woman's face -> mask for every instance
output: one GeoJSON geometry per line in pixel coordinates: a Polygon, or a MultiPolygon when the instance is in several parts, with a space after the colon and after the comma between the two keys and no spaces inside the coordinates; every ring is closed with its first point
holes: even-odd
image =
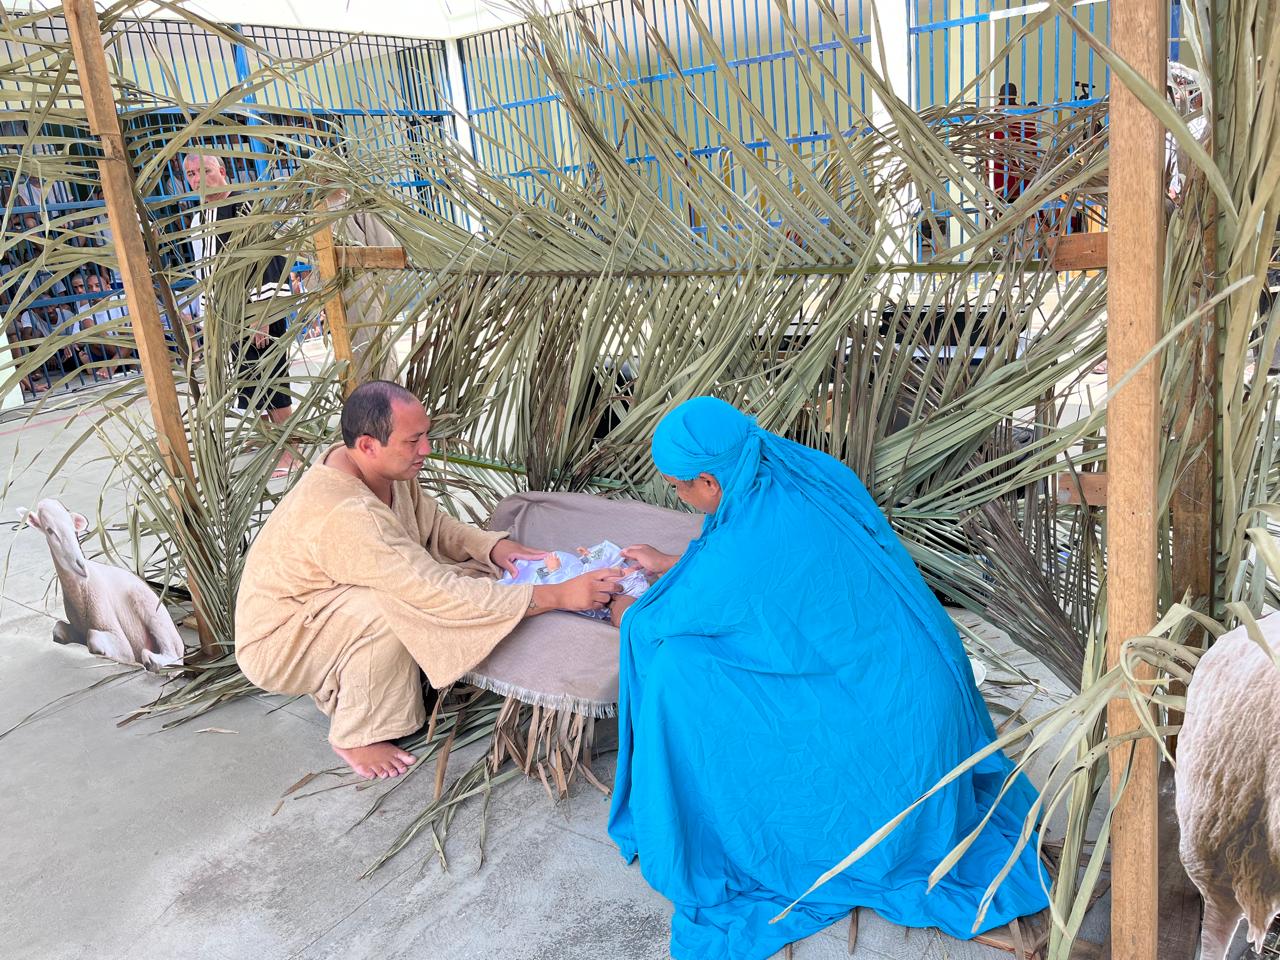
{"type": "Polygon", "coordinates": [[[704,473],[690,480],[680,480],[674,477],[663,475],[665,480],[672,485],[679,499],[695,509],[707,514],[714,514],[720,505],[722,490],[717,480],[710,474],[704,473]]]}

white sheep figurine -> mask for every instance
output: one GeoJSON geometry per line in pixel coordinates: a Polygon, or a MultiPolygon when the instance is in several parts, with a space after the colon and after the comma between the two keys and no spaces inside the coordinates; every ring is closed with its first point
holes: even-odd
{"type": "MultiPolygon", "coordinates": [[[[1200,960],[1224,960],[1241,918],[1247,920],[1249,938],[1260,954],[1267,929],[1280,910],[1280,729],[1280,669],[1242,627],[1221,637],[1198,663],[1188,687],[1186,712],[1177,747],[1175,782],[1181,858],[1189,876],[1204,897],[1200,960]]],[[[1273,650],[1280,650],[1280,613],[1258,621],[1266,640],[1273,650]]]]}
{"type": "Polygon", "coordinates": [[[184,646],[180,634],[158,598],[138,576],[122,568],[86,559],[77,536],[89,527],[85,516],[70,512],[56,499],[43,499],[30,511],[19,511],[29,525],[45,534],[63,593],[66,620],[55,623],[53,637],[56,642],[84,644],[93,653],[125,663],[138,663],[150,670],[183,662],[184,646]]]}

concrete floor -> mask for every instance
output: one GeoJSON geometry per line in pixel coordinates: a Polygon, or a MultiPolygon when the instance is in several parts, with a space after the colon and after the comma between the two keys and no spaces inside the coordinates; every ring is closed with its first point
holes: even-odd
{"type": "MultiPolygon", "coordinates": [[[[670,906],[621,860],[605,834],[608,801],[583,785],[565,803],[551,805],[540,784],[518,781],[495,792],[481,863],[479,806],[463,809],[449,834],[449,872],[442,871],[428,842],[419,842],[367,881],[357,875],[383,851],[430,795],[432,772],[412,778],[368,822],[350,829],[384,787],[332,790],[277,806],[283,792],[306,773],[333,767],[322,718],[306,700],[284,706],[272,697],[246,698],[170,732],[149,721],[118,728],[115,722],[156,695],[159,682],[141,673],[77,694],[119,668],[51,641],[52,615],[60,613],[48,552],[40,534],[15,522],[14,509],[57,494],[73,509],[91,513],[101,496],[108,511],[122,507],[120,492],[103,489],[101,450],[88,447],[72,455],[53,482],[45,475],[91,407],[49,412],[34,423],[0,421],[0,473],[7,474],[0,556],[6,558],[0,602],[0,734],[33,711],[65,695],[38,719],[0,738],[0,817],[4,867],[0,879],[0,956],[28,960],[206,958],[213,960],[283,960],[287,958],[582,958],[618,960],[666,957],[670,906]]],[[[928,931],[897,928],[864,911],[856,956],[865,960],[997,960],[1011,955],[928,931]]],[[[797,960],[845,958],[846,921],[796,946],[797,960]]],[[[599,770],[611,776],[611,758],[599,770]]]]}

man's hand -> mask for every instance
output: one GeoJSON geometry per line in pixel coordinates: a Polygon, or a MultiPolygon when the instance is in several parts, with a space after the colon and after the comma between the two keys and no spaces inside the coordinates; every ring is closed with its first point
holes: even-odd
{"type": "Polygon", "coordinates": [[[633,545],[622,550],[621,555],[626,559],[632,561],[640,566],[646,574],[656,577],[665,574],[678,562],[680,556],[675,556],[664,553],[649,545],[633,545]]]}
{"type": "Polygon", "coordinates": [[[531,604],[526,615],[533,616],[553,610],[576,611],[605,609],[621,590],[618,581],[625,573],[620,568],[609,568],[586,573],[559,584],[533,586],[531,604]]]}
{"type": "Polygon", "coordinates": [[[268,332],[260,330],[256,330],[252,335],[252,342],[255,348],[259,350],[265,349],[270,343],[270,336],[268,332]]]}
{"type": "Polygon", "coordinates": [[[619,568],[606,568],[581,575],[558,585],[560,608],[568,611],[600,610],[605,608],[621,590],[618,582],[625,572],[619,568]]]}
{"type": "Polygon", "coordinates": [[[490,553],[490,559],[495,565],[513,576],[518,573],[515,561],[520,560],[541,560],[547,556],[549,552],[532,549],[510,539],[502,539],[495,544],[490,553]]]}

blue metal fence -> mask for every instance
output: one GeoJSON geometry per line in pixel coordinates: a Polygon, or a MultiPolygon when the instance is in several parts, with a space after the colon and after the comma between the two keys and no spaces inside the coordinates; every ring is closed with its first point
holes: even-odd
{"type": "MultiPolygon", "coordinates": [[[[1000,159],[987,164],[988,183],[995,195],[1007,201],[1015,199],[1034,172],[1034,157],[1050,146],[1047,132],[1081,109],[1100,102],[1110,87],[1110,70],[1079,33],[1082,29],[1107,44],[1111,38],[1108,0],[1077,0],[1070,8],[1071,23],[1060,13],[1039,22],[1048,5],[1042,2],[1024,3],[1013,0],[908,0],[912,102],[918,111],[962,102],[972,104],[976,115],[992,124],[992,138],[1022,141],[1025,160],[1016,164],[1000,159]]],[[[941,248],[966,242],[969,238],[955,228],[954,219],[933,196],[922,202],[918,254],[924,260],[941,248]]],[[[1101,209],[1062,211],[1063,201],[1057,200],[1029,223],[1067,232],[1102,223],[1101,209]]],[[[983,225],[992,211],[967,207],[966,212],[983,225]]]]}
{"type": "MultiPolygon", "coordinates": [[[[682,0],[611,0],[579,11],[580,25],[561,15],[559,39],[617,151],[648,175],[674,211],[687,215],[692,230],[704,228],[611,88],[632,87],[669,123],[686,157],[745,197],[752,189],[745,172],[726,157],[720,126],[767,161],[840,136],[856,135],[871,107],[867,81],[814,0],[790,0],[786,16],[837,81],[840,97],[822,81],[816,93],[804,82],[792,39],[774,0],[696,0],[700,17],[728,63],[723,68],[709,58],[682,0]],[[727,93],[736,84],[759,110],[763,123],[727,93]],[[579,26],[591,32],[605,52],[600,58],[583,48],[579,26]]],[[[384,155],[386,145],[425,140],[425,130],[451,123],[445,42],[242,25],[213,31],[183,20],[119,21],[110,37],[109,54],[126,85],[123,120],[130,147],[142,155],[181,134],[193,108],[216,102],[236,84],[255,82],[253,92],[223,109],[274,130],[269,145],[244,134],[207,136],[205,145],[227,156],[234,181],[249,182],[287,173],[310,146],[340,132],[344,143],[384,155]],[[268,63],[289,62],[289,82],[270,75],[268,63]]],[[[1110,71],[1063,15],[1027,29],[1047,5],[1013,0],[906,0],[911,98],[920,111],[953,101],[960,94],[985,115],[1007,117],[1008,135],[1035,140],[1047,125],[1100,100],[1110,88],[1110,71]]],[[[473,149],[480,162],[531,199],[541,196],[540,172],[555,168],[591,178],[590,158],[579,141],[560,95],[540,66],[529,27],[519,24],[457,40],[473,149]]],[[[35,329],[51,327],[68,304],[83,304],[69,277],[34,273],[22,291],[7,281],[16,264],[36,257],[50,230],[73,233],[84,245],[106,246],[105,225],[88,149],[83,149],[85,176],[65,183],[14,182],[9,167],[0,167],[0,198],[6,204],[0,270],[0,308],[19,337],[23,319],[10,308],[21,302],[35,329]]],[[[176,157],[163,172],[147,200],[172,233],[193,201],[176,157]]],[[[868,52],[870,17],[860,0],[832,0],[841,30],[868,52]]],[[[1069,12],[1074,24],[1109,42],[1109,0],[1076,0],[1069,12]]],[[[927,200],[921,207],[921,254],[964,238],[946,236],[948,215],[927,200]]],[[[65,41],[65,27],[56,16],[33,28],[32,44],[5,46],[10,60],[38,52],[41,43],[65,41]]],[[[106,285],[98,296],[114,308],[119,297],[105,248],[102,266],[81,274],[79,286],[106,285]]],[[[20,151],[28,131],[24,120],[0,122],[0,151],[20,151]]],[[[434,206],[433,186],[407,170],[391,180],[434,206]]],[[[76,145],[90,142],[83,129],[46,122],[39,133],[76,145]]],[[[1181,0],[1171,0],[1171,58],[1180,53],[1181,0]]],[[[176,241],[162,247],[169,266],[178,270],[190,254],[176,241]]]]}
{"type": "MultiPolygon", "coordinates": [[[[1009,82],[1018,88],[1021,103],[1052,107],[1074,107],[1098,101],[1110,90],[1111,75],[1103,59],[1081,38],[1081,30],[1110,45],[1109,0],[1076,0],[1070,6],[1070,18],[1059,15],[1028,29],[1049,6],[1044,2],[1021,3],[1010,0],[907,0],[912,40],[913,74],[913,103],[919,109],[947,102],[986,72],[985,82],[965,95],[978,103],[995,103],[1000,87],[1009,82]]],[[[1171,0],[1169,10],[1170,60],[1181,59],[1182,0],[1171,0]]]]}
{"type": "MultiPolygon", "coordinates": [[[[607,94],[611,85],[638,87],[669,123],[685,146],[684,152],[744,196],[750,188],[742,171],[722,164],[722,136],[712,118],[767,160],[783,149],[794,149],[862,128],[862,117],[822,81],[815,97],[805,82],[782,16],[772,0],[698,0],[698,14],[727,60],[727,72],[710,58],[681,0],[642,0],[642,15],[630,1],[614,0],[582,11],[583,25],[597,38],[606,55],[600,60],[581,48],[568,15],[559,18],[566,50],[581,63],[578,72],[597,88],[587,94],[628,163],[643,165],[673,210],[682,211],[684,199],[663,172],[618,99],[607,94]],[[729,98],[731,85],[739,85],[765,117],[767,127],[729,98]],[[838,129],[832,130],[817,105],[825,97],[838,129]],[[646,23],[658,32],[671,57],[665,56],[646,28],[646,23]]],[[[537,172],[552,167],[590,175],[585,154],[568,121],[568,113],[530,46],[534,41],[528,27],[514,26],[473,36],[459,42],[475,154],[486,168],[508,179],[527,197],[538,196],[537,172]]],[[[859,66],[845,51],[818,5],[808,0],[791,0],[789,14],[806,43],[865,111],[869,93],[859,66]]],[[[834,0],[841,28],[865,50],[870,40],[861,0],[834,0]]],[[[690,212],[691,227],[702,229],[690,212]]]]}
{"type": "MultiPolygon", "coordinates": [[[[123,85],[122,120],[127,147],[142,158],[184,134],[193,113],[221,100],[237,83],[257,82],[253,92],[223,105],[223,114],[274,129],[269,146],[253,137],[209,132],[191,145],[222,154],[233,182],[246,183],[289,174],[303,152],[338,135],[347,148],[384,153],[388,145],[426,139],[427,127],[451,123],[444,41],[240,25],[217,32],[187,21],[154,19],[117,21],[107,36],[108,57],[123,85]],[[265,68],[283,62],[290,64],[287,82],[265,68]]],[[[27,152],[28,121],[14,118],[0,124],[0,150],[11,155],[29,152],[23,169],[38,176],[41,156],[60,151],[59,169],[67,170],[68,151],[84,155],[83,174],[51,183],[14,175],[14,163],[0,164],[0,311],[9,340],[25,341],[76,328],[79,322],[117,322],[124,314],[123,299],[107,245],[109,241],[87,130],[70,122],[45,123],[37,132],[44,142],[27,152]],[[64,241],[104,248],[101,263],[71,273],[29,269],[54,233],[64,241]]],[[[177,278],[192,255],[186,243],[162,238],[178,232],[197,198],[185,184],[180,156],[173,158],[150,186],[146,201],[162,233],[161,256],[177,278]]],[[[95,378],[86,363],[105,361],[105,347],[59,353],[23,389],[28,399],[54,384],[87,385],[95,378]]],[[[0,53],[12,63],[40,53],[46,44],[66,43],[66,26],[60,17],[49,17],[28,27],[29,43],[0,43],[0,53]]],[[[429,183],[407,169],[390,182],[413,192],[422,204],[440,207],[429,183]]],[[[194,309],[183,292],[191,281],[178,279],[173,283],[181,312],[194,309]]],[[[57,106],[73,109],[80,105],[65,100],[57,106]]],[[[120,369],[127,369],[129,357],[121,356],[120,369]]]]}
{"type": "Polygon", "coordinates": [[[1012,0],[908,0],[913,64],[913,101],[918,110],[949,102],[962,92],[971,103],[995,105],[1002,86],[1012,83],[1018,90],[1018,104],[1070,108],[1098,101],[1110,88],[1110,70],[1080,35],[1081,28],[1105,43],[1110,43],[1109,0],[1077,0],[1071,7],[1072,26],[1059,14],[1032,28],[1038,16],[1048,8],[1046,3],[1017,3],[1012,0]]]}
{"type": "MultiPolygon", "coordinates": [[[[1052,147],[1047,131],[1070,119],[1076,111],[1101,102],[1111,90],[1111,70],[1081,34],[1086,33],[1109,45],[1111,41],[1109,0],[1074,0],[1067,14],[1040,19],[1048,4],[1015,0],[908,0],[913,105],[920,111],[958,100],[973,104],[976,112],[990,119],[996,127],[993,135],[1026,141],[1031,155],[1052,147]]],[[[1050,201],[1041,219],[1059,221],[1056,227],[1073,230],[1100,229],[1105,222],[1105,207],[1087,203],[1063,214],[1061,201],[1050,201]]],[[[933,203],[927,205],[935,218],[921,244],[922,257],[930,246],[961,242],[968,238],[947,236],[950,217],[933,203]]],[[[990,184],[996,193],[1016,194],[1024,180],[1002,163],[991,163],[990,184]]],[[[1182,54],[1182,0],[1171,0],[1169,8],[1170,60],[1176,62],[1182,54]]]]}

